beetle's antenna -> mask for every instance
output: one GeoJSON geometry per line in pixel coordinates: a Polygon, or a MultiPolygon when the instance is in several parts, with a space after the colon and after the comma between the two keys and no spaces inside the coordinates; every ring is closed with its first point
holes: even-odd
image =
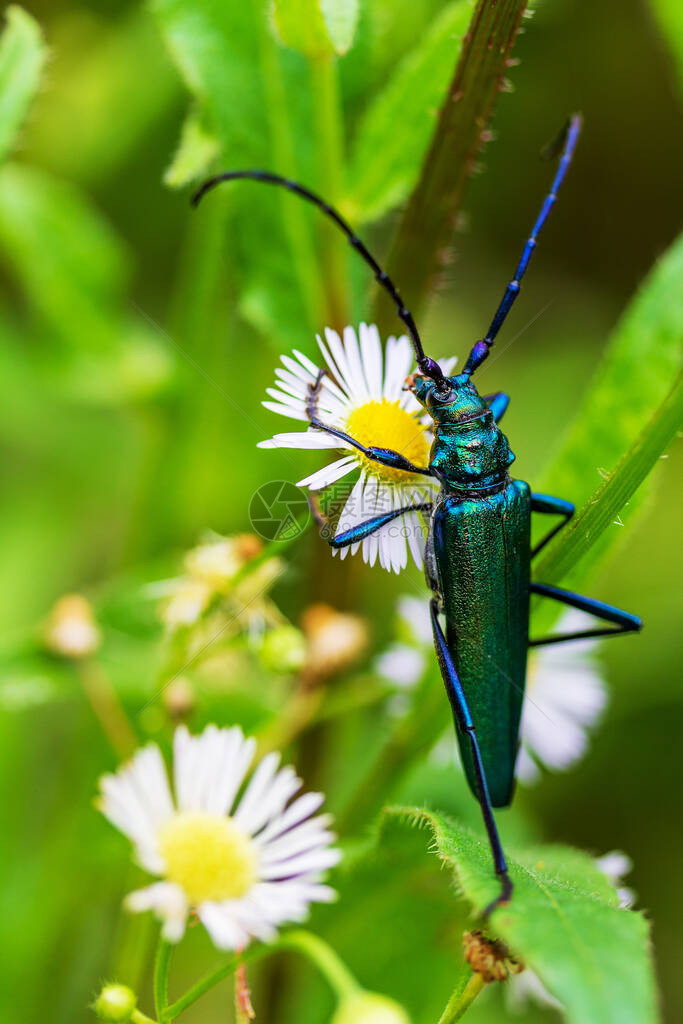
{"type": "Polygon", "coordinates": [[[519,292],[522,279],[526,271],[537,242],[537,238],[549,215],[572,158],[577,140],[581,129],[582,119],[578,113],[570,118],[558,139],[544,155],[553,155],[561,150],[559,164],[549,192],[546,197],[523,251],[513,279],[509,283],[485,337],[481,340],[477,341],[471,351],[463,371],[469,377],[487,357],[495,339],[509,312],[519,292]]]}
{"type": "Polygon", "coordinates": [[[192,204],[196,207],[205,194],[222,182],[239,179],[248,179],[281,186],[315,205],[338,226],[345,235],[350,244],[360,255],[373,271],[376,280],[388,293],[396,306],[398,316],[405,325],[410,335],[420,371],[440,385],[445,378],[437,362],[425,355],[417,327],[410,312],[405,306],[397,288],[362,242],[338,212],[313,192],[297,183],[273,173],[254,169],[225,172],[209,179],[199,188],[192,198],[192,204]]]}

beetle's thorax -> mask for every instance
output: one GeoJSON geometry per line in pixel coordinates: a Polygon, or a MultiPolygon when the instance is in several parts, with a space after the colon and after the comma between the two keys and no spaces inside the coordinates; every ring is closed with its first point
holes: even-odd
{"type": "Polygon", "coordinates": [[[514,459],[506,437],[498,427],[488,406],[468,377],[461,375],[446,379],[450,391],[439,392],[432,380],[417,375],[413,381],[413,390],[417,398],[433,418],[434,441],[432,445],[430,464],[445,487],[455,491],[487,490],[504,484],[508,477],[508,468],[514,459]]]}

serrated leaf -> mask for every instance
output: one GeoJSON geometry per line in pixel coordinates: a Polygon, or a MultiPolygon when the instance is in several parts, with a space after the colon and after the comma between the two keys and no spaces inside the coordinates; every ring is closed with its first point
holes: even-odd
{"type": "MultiPolygon", "coordinates": [[[[617,894],[588,854],[563,846],[538,846],[507,857],[515,889],[509,905],[493,911],[487,928],[511,947],[537,973],[548,990],[563,1004],[569,1024],[650,1024],[657,1019],[654,978],[649,947],[648,925],[641,913],[619,909],[617,894]]],[[[488,844],[438,812],[412,808],[391,808],[386,813],[389,820],[399,817],[412,825],[429,829],[433,842],[431,849],[449,870],[461,895],[479,915],[498,892],[499,885],[493,873],[488,844]]]]}
{"type": "Polygon", "coordinates": [[[33,17],[17,6],[11,5],[6,10],[7,25],[0,39],[0,160],[5,159],[13,146],[16,135],[26,116],[29,107],[38,90],[47,52],[40,27],[33,17]]]}
{"type": "Polygon", "coordinates": [[[417,180],[423,158],[435,125],[435,118],[451,77],[471,13],[471,6],[464,0],[460,0],[446,8],[435,21],[420,43],[398,66],[387,86],[374,100],[360,123],[351,155],[348,179],[351,184],[344,204],[345,210],[356,223],[375,220],[404,200],[417,180]]]}
{"type": "Polygon", "coordinates": [[[669,394],[681,369],[683,358],[683,235],[654,267],[621,318],[573,424],[539,489],[571,500],[582,510],[575,522],[561,532],[538,566],[537,577],[555,583],[601,537],[599,547],[570,574],[573,584],[610,545],[620,539],[623,528],[615,523],[616,517],[667,446],[676,428],[677,398],[669,394]]]}
{"type": "Polygon", "coordinates": [[[176,189],[191,183],[201,176],[206,175],[212,162],[220,153],[220,146],[218,141],[202,122],[201,116],[192,110],[188,115],[183,125],[178,147],[171,163],[165,172],[163,180],[168,187],[176,189]]]}

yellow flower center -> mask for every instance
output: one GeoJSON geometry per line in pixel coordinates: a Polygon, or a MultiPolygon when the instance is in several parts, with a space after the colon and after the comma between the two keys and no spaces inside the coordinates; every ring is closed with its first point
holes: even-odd
{"type": "MultiPolygon", "coordinates": [[[[429,445],[426,435],[426,428],[414,415],[400,407],[399,402],[383,399],[370,401],[353,410],[348,418],[346,426],[347,432],[356,440],[365,445],[392,449],[399,452],[412,463],[422,468],[426,468],[429,461],[429,445]]],[[[359,454],[359,458],[365,470],[389,482],[398,482],[405,479],[405,471],[399,470],[384,466],[359,454]]]]}
{"type": "Polygon", "coordinates": [[[256,880],[256,853],[250,840],[238,827],[231,818],[200,812],[179,813],[161,827],[159,838],[160,849],[166,864],[165,878],[182,886],[190,904],[196,905],[204,901],[241,898],[256,880]]]}

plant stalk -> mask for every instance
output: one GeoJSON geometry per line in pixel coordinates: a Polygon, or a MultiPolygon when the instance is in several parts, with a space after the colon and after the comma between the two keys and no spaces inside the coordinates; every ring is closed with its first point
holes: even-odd
{"type": "MultiPolygon", "coordinates": [[[[488,138],[488,127],[498,94],[504,87],[512,48],[527,6],[526,0],[478,0],[459,57],[452,82],[440,112],[436,130],[417,185],[410,199],[390,249],[386,268],[416,318],[421,312],[443,262],[443,255],[452,237],[468,180],[472,173],[480,150],[488,138]]],[[[374,309],[374,321],[384,330],[394,325],[395,311],[384,293],[378,292],[374,309]]]]}
{"type": "Polygon", "coordinates": [[[452,1024],[462,1018],[484,987],[485,983],[481,974],[473,973],[462,990],[456,989],[449,1000],[437,1024],[452,1024]]]}

